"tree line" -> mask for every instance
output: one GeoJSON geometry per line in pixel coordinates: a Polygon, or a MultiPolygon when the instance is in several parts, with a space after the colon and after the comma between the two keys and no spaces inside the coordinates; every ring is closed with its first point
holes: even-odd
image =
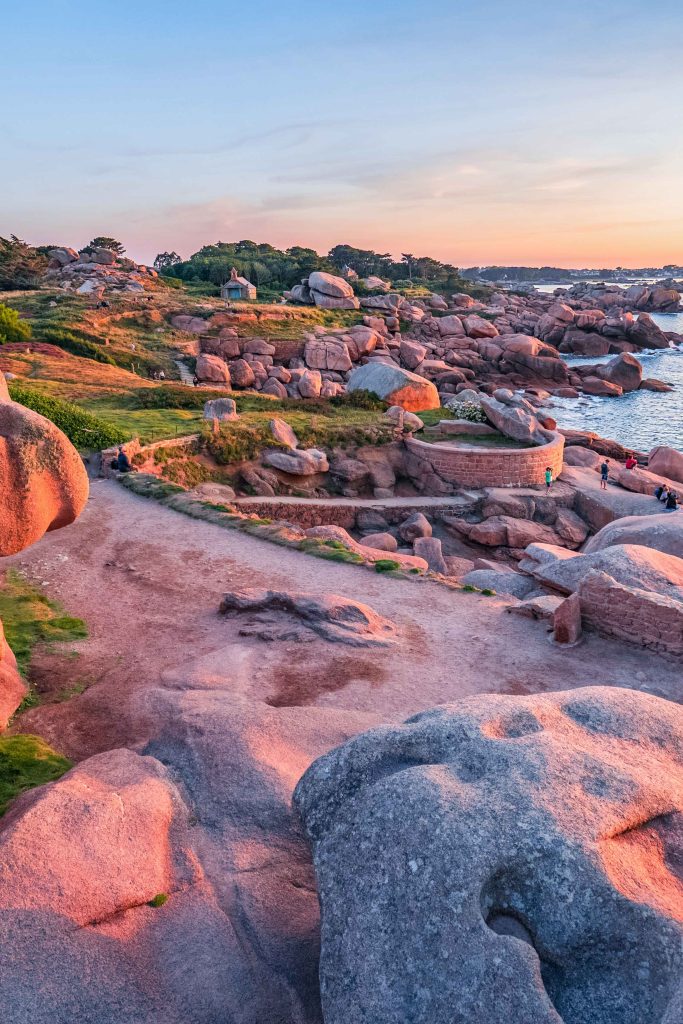
{"type": "Polygon", "coordinates": [[[380,253],[343,244],[335,246],[323,257],[313,249],[297,245],[282,251],[267,243],[257,243],[249,240],[235,242],[219,242],[204,246],[187,260],[183,260],[174,252],[159,253],[153,265],[163,275],[186,281],[205,281],[219,286],[229,278],[232,266],[259,289],[288,290],[315,271],[339,274],[351,269],[362,279],[375,275],[398,285],[421,285],[442,290],[457,290],[466,284],[456,267],[428,257],[420,257],[410,253],[403,253],[400,260],[394,260],[390,253],[380,253]]]}

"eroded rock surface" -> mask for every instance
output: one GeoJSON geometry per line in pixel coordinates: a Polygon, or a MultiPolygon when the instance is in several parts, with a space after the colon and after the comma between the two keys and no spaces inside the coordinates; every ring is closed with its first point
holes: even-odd
{"type": "Polygon", "coordinates": [[[677,705],[640,693],[607,687],[534,697],[478,696],[415,716],[399,728],[380,728],[358,737],[314,763],[297,786],[294,798],[312,844],[322,908],[321,993],[326,1024],[454,1024],[510,1024],[675,1024],[680,1007],[683,958],[683,714],[677,705]]]}
{"type": "Polygon", "coordinates": [[[328,594],[320,596],[304,593],[246,589],[225,594],[220,606],[220,613],[236,613],[280,612],[300,620],[325,639],[355,646],[384,646],[394,642],[397,633],[395,625],[368,606],[340,596],[328,594]]]}

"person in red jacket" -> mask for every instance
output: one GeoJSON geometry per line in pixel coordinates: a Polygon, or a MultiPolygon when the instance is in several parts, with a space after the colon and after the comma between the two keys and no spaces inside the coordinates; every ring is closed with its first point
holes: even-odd
{"type": "Polygon", "coordinates": [[[638,464],[636,459],[632,452],[628,457],[625,462],[625,467],[628,471],[636,468],[638,464]]]}

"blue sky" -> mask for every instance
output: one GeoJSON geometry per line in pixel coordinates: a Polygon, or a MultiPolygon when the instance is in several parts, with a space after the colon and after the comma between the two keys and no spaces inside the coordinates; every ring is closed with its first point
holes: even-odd
{"type": "Polygon", "coordinates": [[[679,128],[683,91],[683,8],[670,0],[651,4],[598,0],[562,5],[536,0],[461,2],[291,3],[133,2],[103,0],[97,5],[35,0],[29,21],[17,5],[3,16],[3,61],[0,67],[0,111],[0,234],[16,233],[35,243],[54,242],[82,246],[95,234],[115,234],[138,259],[151,260],[159,250],[175,249],[185,256],[206,242],[247,237],[280,245],[309,244],[323,252],[336,242],[437,256],[463,266],[483,262],[595,265],[683,262],[683,139],[679,128]]]}

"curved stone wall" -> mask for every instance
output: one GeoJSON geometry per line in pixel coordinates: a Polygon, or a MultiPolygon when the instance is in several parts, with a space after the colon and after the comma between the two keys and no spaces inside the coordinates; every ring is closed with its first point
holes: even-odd
{"type": "Polygon", "coordinates": [[[429,463],[436,474],[449,483],[472,487],[516,487],[544,483],[546,467],[551,467],[554,479],[561,472],[563,460],[564,437],[556,432],[548,444],[532,448],[503,448],[487,447],[465,448],[447,444],[435,444],[412,438],[406,439],[405,443],[411,453],[429,463]]]}

